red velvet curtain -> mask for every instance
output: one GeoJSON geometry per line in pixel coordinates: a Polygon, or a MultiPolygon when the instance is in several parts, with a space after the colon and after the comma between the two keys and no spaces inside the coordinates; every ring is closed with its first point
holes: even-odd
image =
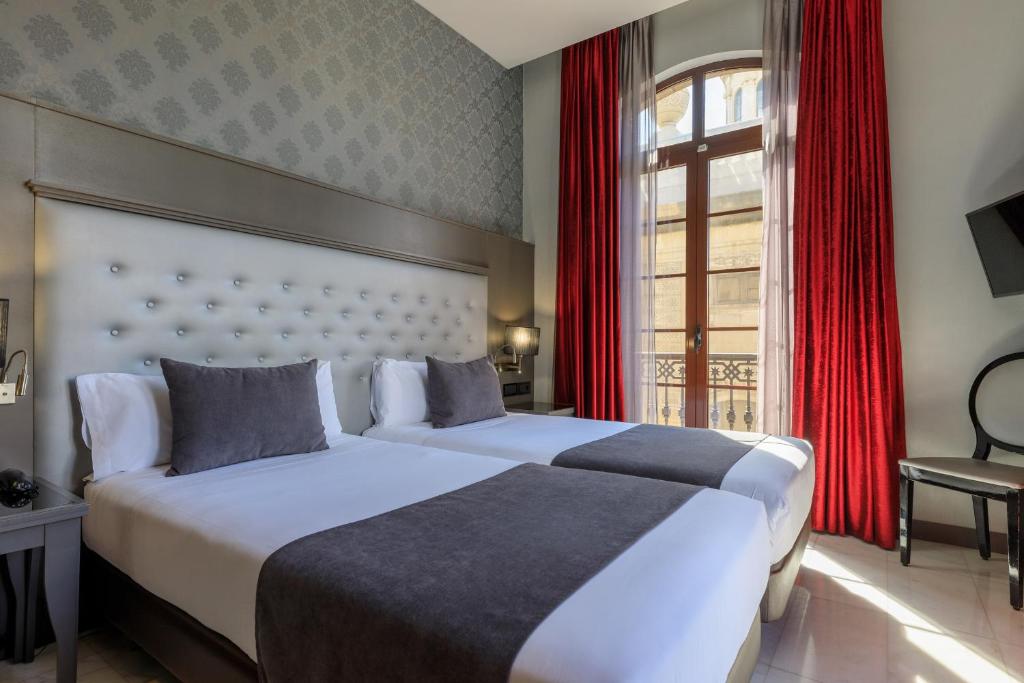
{"type": "Polygon", "coordinates": [[[554,369],[554,400],[573,404],[581,417],[615,420],[624,419],[619,287],[618,160],[619,132],[618,93],[619,33],[617,29],[562,50],[558,265],[554,369]]]}
{"type": "Polygon", "coordinates": [[[898,495],[897,460],[906,454],[900,341],[894,267],[889,147],[880,0],[806,0],[803,27],[796,161],[794,240],[795,316],[793,391],[793,433],[813,442],[816,458],[816,483],[811,520],[816,530],[854,535],[888,549],[897,541],[898,495]]]}

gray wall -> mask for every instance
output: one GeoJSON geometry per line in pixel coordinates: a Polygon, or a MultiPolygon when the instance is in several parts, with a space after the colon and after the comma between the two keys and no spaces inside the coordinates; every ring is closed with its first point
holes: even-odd
{"type": "MultiPolygon", "coordinates": [[[[25,349],[31,356],[33,347],[34,283],[34,236],[32,228],[34,219],[33,195],[24,188],[24,181],[35,176],[34,137],[34,106],[0,97],[0,149],[2,153],[0,164],[0,211],[3,217],[0,227],[0,297],[11,301],[9,322],[8,355],[18,349],[25,349]]],[[[17,399],[15,405],[0,405],[0,470],[12,467],[31,473],[33,461],[33,384],[30,380],[28,396],[17,399]]]]}
{"type": "MultiPolygon", "coordinates": [[[[552,373],[557,253],[560,66],[560,53],[554,53],[523,65],[524,190],[523,237],[536,245],[535,278],[535,320],[542,329],[540,354],[535,360],[535,394],[538,400],[550,400],[553,392],[552,373]]],[[[711,55],[741,51],[760,50],[763,0],[689,0],[654,15],[654,52],[655,70],[659,73],[683,63],[711,55]]]]}
{"type": "Polygon", "coordinates": [[[390,203],[514,236],[521,235],[522,193],[522,70],[506,70],[411,0],[166,0],[0,0],[0,91],[85,113],[310,177],[390,203]]]}
{"type": "MultiPolygon", "coordinates": [[[[1024,350],[1024,296],[993,300],[963,214],[1024,189],[1024,80],[1021,76],[1020,28],[1024,25],[1024,4],[1017,0],[986,0],[970,3],[953,0],[901,0],[883,5],[896,242],[896,269],[902,334],[909,451],[911,456],[970,456],[975,441],[966,408],[967,393],[975,375],[989,360],[1012,350],[1024,350]]],[[[970,498],[931,487],[917,487],[916,515],[923,519],[962,526],[973,526],[970,498]]],[[[1005,512],[992,505],[993,528],[1005,529],[1005,512]]]]}

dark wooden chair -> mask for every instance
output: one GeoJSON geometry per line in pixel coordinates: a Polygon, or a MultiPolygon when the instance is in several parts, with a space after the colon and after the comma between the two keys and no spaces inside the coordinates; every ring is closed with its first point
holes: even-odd
{"type": "Polygon", "coordinates": [[[905,566],[910,565],[913,495],[914,483],[920,483],[936,486],[972,495],[978,547],[981,558],[989,559],[991,552],[987,500],[1005,501],[1007,509],[1007,535],[1010,601],[1014,609],[1020,610],[1023,603],[1021,566],[1024,523],[1024,467],[987,461],[993,448],[1024,455],[1024,445],[1009,442],[1005,434],[1012,432],[1018,435],[1024,433],[1024,420],[1020,411],[1024,404],[1024,351],[1003,356],[989,363],[976,377],[970,391],[968,405],[970,416],[976,432],[976,446],[972,458],[950,457],[925,457],[900,460],[900,541],[901,563],[905,566]],[[985,427],[978,416],[978,396],[984,382],[988,392],[994,378],[996,386],[986,403],[1012,409],[1017,415],[991,421],[985,427]],[[994,371],[993,378],[985,382],[994,371]]]}

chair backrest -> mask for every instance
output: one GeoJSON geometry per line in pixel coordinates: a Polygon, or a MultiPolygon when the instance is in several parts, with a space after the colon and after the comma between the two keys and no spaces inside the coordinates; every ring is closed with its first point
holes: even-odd
{"type": "Polygon", "coordinates": [[[1003,356],[992,361],[978,374],[971,388],[969,398],[969,412],[976,434],[976,447],[973,458],[987,459],[993,447],[1018,454],[1024,454],[1024,351],[1003,356]]]}

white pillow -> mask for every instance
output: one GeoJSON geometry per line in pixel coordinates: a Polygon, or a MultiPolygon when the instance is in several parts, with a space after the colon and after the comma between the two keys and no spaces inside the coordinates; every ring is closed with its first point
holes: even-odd
{"type": "Polygon", "coordinates": [[[427,367],[425,362],[400,361],[395,359],[383,359],[374,363],[372,376],[371,399],[371,413],[377,426],[394,426],[429,421],[429,411],[427,403],[427,367]]]}
{"type": "Polygon", "coordinates": [[[117,472],[137,470],[169,462],[171,451],[171,419],[168,389],[162,375],[145,376],[119,373],[80,375],[76,381],[83,419],[82,428],[83,441],[92,451],[93,479],[98,480],[117,472]]]}
{"type": "Polygon", "coordinates": [[[318,366],[316,378],[320,412],[325,432],[325,436],[328,446],[334,446],[343,436],[343,430],[339,419],[334,390],[333,379],[330,361],[318,361],[318,366]]]}
{"type": "MultiPolygon", "coordinates": [[[[172,425],[167,385],[162,375],[136,375],[124,373],[100,373],[78,376],[76,382],[83,419],[82,434],[85,445],[91,449],[93,468],[92,477],[95,482],[114,473],[143,469],[170,462],[172,425]]],[[[344,436],[337,412],[330,362],[320,361],[316,377],[320,411],[328,445],[332,446],[344,436]]]]}

